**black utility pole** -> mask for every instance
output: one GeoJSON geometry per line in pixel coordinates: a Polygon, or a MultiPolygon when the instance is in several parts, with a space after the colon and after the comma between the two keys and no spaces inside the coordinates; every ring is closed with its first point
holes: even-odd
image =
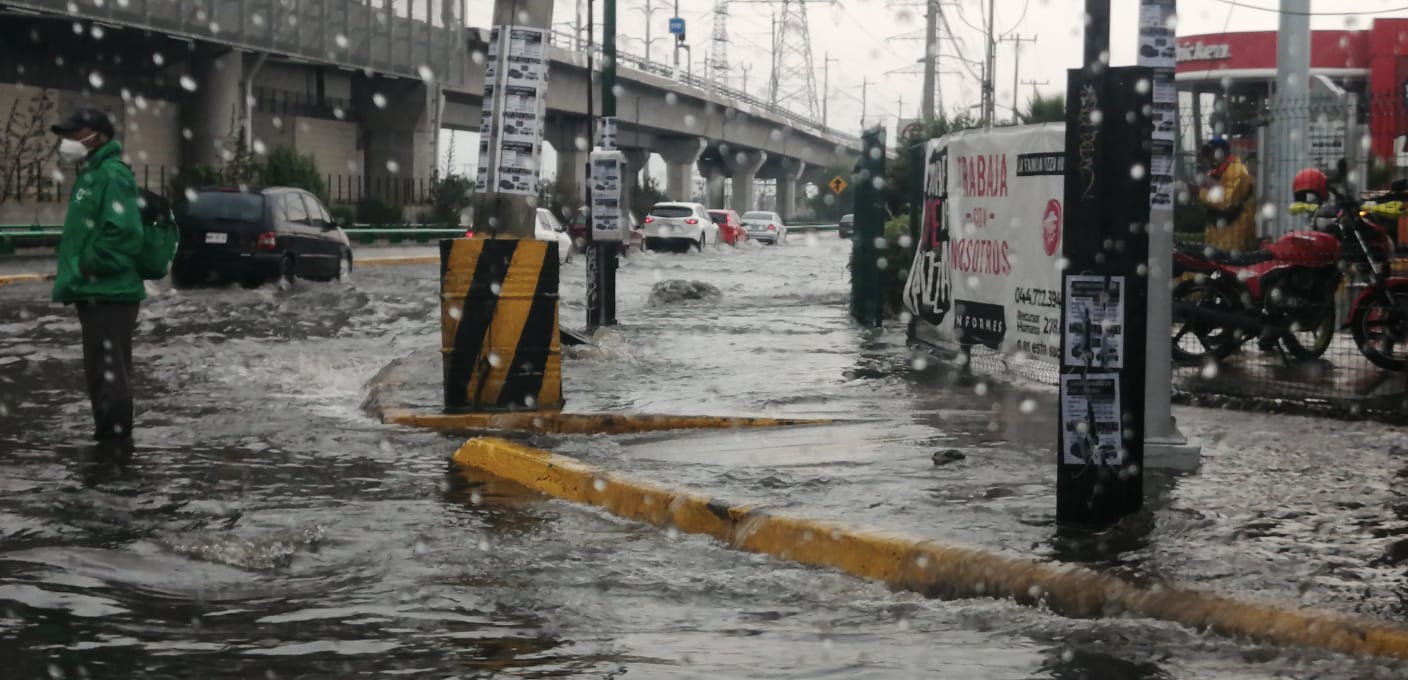
{"type": "Polygon", "coordinates": [[[1068,73],[1063,252],[1068,264],[1062,275],[1061,373],[1057,461],[1057,522],[1063,526],[1104,528],[1141,509],[1142,499],[1145,379],[1150,156],[1151,71],[1145,67],[1108,68],[1110,0],[1086,0],[1085,67],[1068,73]]]}

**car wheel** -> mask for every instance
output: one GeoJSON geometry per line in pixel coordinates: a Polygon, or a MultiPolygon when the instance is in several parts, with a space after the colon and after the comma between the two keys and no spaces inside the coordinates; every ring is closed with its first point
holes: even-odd
{"type": "Polygon", "coordinates": [[[707,233],[701,230],[699,235],[699,239],[695,243],[697,252],[702,253],[704,248],[707,237],[707,233]]]}
{"type": "Polygon", "coordinates": [[[171,272],[172,282],[173,286],[177,288],[189,288],[204,280],[206,277],[199,276],[197,272],[184,268],[179,268],[173,267],[171,272]]]}
{"type": "Polygon", "coordinates": [[[341,281],[345,281],[349,280],[352,272],[353,264],[353,257],[350,249],[343,252],[339,262],[338,272],[336,276],[336,280],[341,281]]]}

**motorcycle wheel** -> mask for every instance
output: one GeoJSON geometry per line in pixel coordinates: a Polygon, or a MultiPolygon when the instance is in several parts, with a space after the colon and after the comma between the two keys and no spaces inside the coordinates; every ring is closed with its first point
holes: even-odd
{"type": "MultiPolygon", "coordinates": [[[[1235,327],[1224,326],[1215,320],[1200,317],[1194,312],[1181,315],[1175,310],[1171,341],[1173,360],[1183,363],[1200,363],[1206,359],[1223,359],[1235,352],[1242,342],[1235,327]]],[[[1223,313],[1241,314],[1246,311],[1239,296],[1230,295],[1219,286],[1209,281],[1188,280],[1178,284],[1173,291],[1173,302],[1175,306],[1183,303],[1197,309],[1206,309],[1223,313]]]]}
{"type": "Polygon", "coordinates": [[[1402,372],[1408,364],[1408,291],[1391,289],[1369,296],[1353,313],[1350,325],[1355,342],[1362,354],[1373,364],[1389,371],[1402,372]]]}
{"type": "Polygon", "coordinates": [[[1325,354],[1333,340],[1336,329],[1336,320],[1332,304],[1321,311],[1311,326],[1287,331],[1281,338],[1281,345],[1291,357],[1299,361],[1311,361],[1319,358],[1325,354]]]}

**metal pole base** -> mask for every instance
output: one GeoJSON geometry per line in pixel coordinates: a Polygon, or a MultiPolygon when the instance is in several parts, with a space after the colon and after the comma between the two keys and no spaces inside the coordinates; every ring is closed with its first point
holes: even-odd
{"type": "Polygon", "coordinates": [[[1147,436],[1144,442],[1144,464],[1147,469],[1153,469],[1177,472],[1197,472],[1201,466],[1201,446],[1188,440],[1177,427],[1176,422],[1172,422],[1168,434],[1147,436]]]}

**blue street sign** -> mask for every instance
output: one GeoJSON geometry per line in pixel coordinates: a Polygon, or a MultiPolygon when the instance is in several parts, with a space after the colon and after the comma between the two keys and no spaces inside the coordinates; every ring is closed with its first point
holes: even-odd
{"type": "Polygon", "coordinates": [[[669,33],[676,35],[683,34],[685,31],[685,19],[678,17],[669,18],[669,33]]]}

